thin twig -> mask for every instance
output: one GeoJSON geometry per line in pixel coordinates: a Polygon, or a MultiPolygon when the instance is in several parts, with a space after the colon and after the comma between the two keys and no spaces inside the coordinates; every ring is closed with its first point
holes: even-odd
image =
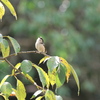
{"type": "Polygon", "coordinates": [[[13,65],[13,64],[8,61],[7,58],[4,58],[4,59],[12,68],[16,70],[16,69],[13,65]]]}

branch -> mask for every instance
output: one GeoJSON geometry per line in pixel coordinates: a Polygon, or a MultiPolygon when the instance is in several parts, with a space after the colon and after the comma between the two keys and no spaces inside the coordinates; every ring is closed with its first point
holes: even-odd
{"type": "Polygon", "coordinates": [[[41,54],[45,56],[50,56],[48,54],[37,51],[20,51],[22,52],[18,52],[17,54],[18,55],[16,55],[16,53],[10,54],[9,56],[5,57],[6,58],[1,57],[0,60],[5,60],[5,59],[10,57],[20,55],[19,54],[27,54],[32,53],[41,54]]]}

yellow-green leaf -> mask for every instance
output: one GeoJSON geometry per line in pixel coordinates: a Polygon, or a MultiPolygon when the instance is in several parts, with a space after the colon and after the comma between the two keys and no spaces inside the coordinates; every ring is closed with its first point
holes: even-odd
{"type": "Polygon", "coordinates": [[[18,70],[21,65],[21,63],[19,63],[15,65],[15,69],[12,70],[12,75],[14,75],[17,70],[17,68],[18,70]]]}
{"type": "Polygon", "coordinates": [[[36,100],[40,100],[45,96],[40,96],[35,99],[36,100]]]}
{"type": "Polygon", "coordinates": [[[14,17],[15,15],[16,21],[17,19],[17,15],[15,10],[11,3],[7,0],[1,0],[8,8],[12,14],[14,17]]]}
{"type": "Polygon", "coordinates": [[[49,78],[47,74],[43,69],[38,66],[34,64],[32,65],[37,69],[40,79],[41,82],[44,88],[46,85],[48,89],[50,84],[49,83],[49,78]]]}
{"type": "Polygon", "coordinates": [[[0,20],[2,20],[2,16],[3,17],[5,13],[5,9],[2,3],[0,1],[0,20]]]}
{"type": "Polygon", "coordinates": [[[17,89],[15,89],[17,90],[13,89],[15,93],[18,100],[25,100],[26,96],[26,91],[24,85],[21,81],[16,78],[17,80],[17,89]]]}
{"type": "Polygon", "coordinates": [[[28,74],[23,74],[27,79],[31,81],[31,83],[34,83],[35,85],[35,82],[32,77],[28,74]]]}
{"type": "Polygon", "coordinates": [[[60,59],[61,63],[65,65],[67,69],[67,73],[66,74],[67,78],[67,82],[68,82],[70,74],[72,73],[76,82],[78,89],[78,96],[80,91],[80,86],[78,77],[74,69],[73,68],[64,58],[60,57],[60,59]]]}
{"type": "Polygon", "coordinates": [[[46,56],[42,58],[39,62],[40,65],[43,61],[44,62],[50,58],[50,56],[46,56]]]}
{"type": "Polygon", "coordinates": [[[2,55],[4,58],[8,56],[9,56],[10,50],[9,44],[8,44],[7,40],[3,39],[3,42],[1,44],[1,49],[2,55]]]}
{"type": "Polygon", "coordinates": [[[49,80],[51,85],[53,86],[56,82],[56,76],[55,78],[56,73],[56,69],[52,71],[53,72],[48,71],[49,80]]]}
{"type": "Polygon", "coordinates": [[[0,84],[0,88],[3,84],[7,79],[10,75],[6,75],[2,80],[0,84]]]}
{"type": "Polygon", "coordinates": [[[9,36],[7,36],[7,37],[11,42],[13,46],[14,50],[16,54],[20,51],[20,46],[18,42],[13,38],[9,36]]]}
{"type": "Polygon", "coordinates": [[[56,98],[54,94],[51,90],[47,90],[45,94],[45,99],[48,100],[56,100],[56,98]]]}
{"type": "Polygon", "coordinates": [[[60,58],[60,62],[64,65],[65,65],[67,70],[66,75],[67,83],[68,83],[71,72],[70,65],[69,64],[64,58],[60,57],[58,58],[60,58]]]}
{"type": "Polygon", "coordinates": [[[73,75],[77,85],[78,89],[78,96],[80,91],[80,86],[78,77],[75,71],[71,65],[70,64],[71,71],[73,75]]]}

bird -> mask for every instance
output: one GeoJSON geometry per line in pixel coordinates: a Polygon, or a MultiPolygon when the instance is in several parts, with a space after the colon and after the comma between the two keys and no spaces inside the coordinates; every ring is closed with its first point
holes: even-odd
{"type": "Polygon", "coordinates": [[[44,45],[44,41],[42,37],[38,37],[35,43],[35,47],[39,52],[46,53],[45,46],[44,45]]]}

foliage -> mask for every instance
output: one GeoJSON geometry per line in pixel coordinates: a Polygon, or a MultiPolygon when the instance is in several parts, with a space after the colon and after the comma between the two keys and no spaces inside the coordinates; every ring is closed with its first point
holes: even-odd
{"type": "MultiPolygon", "coordinates": [[[[14,8],[10,2],[11,1],[5,0],[1,0],[8,8],[12,14],[14,17],[15,15],[16,20],[17,18],[17,16],[14,8]]],[[[4,14],[5,14],[5,10],[4,6],[0,1],[0,19],[1,21],[4,14]]]]}
{"type": "MultiPolygon", "coordinates": [[[[81,86],[81,95],[77,98],[77,95],[72,95],[74,94],[76,89],[75,82],[71,78],[68,84],[66,84],[59,89],[58,90],[59,94],[65,97],[65,100],[71,98],[69,99],[74,99],[76,98],[79,100],[83,99],[86,100],[90,100],[94,99],[96,100],[100,99],[100,90],[98,87],[100,83],[99,77],[100,73],[100,20],[100,0],[9,0],[14,6],[16,10],[18,16],[18,20],[12,19],[13,18],[11,14],[6,9],[6,13],[2,20],[4,20],[0,24],[0,30],[3,35],[9,35],[13,37],[18,40],[21,44],[21,49],[24,50],[28,49],[29,50],[33,50],[34,46],[33,46],[34,41],[38,36],[42,36],[46,42],[46,46],[47,48],[48,54],[53,55],[57,55],[62,57],[66,59],[74,66],[76,71],[80,78],[81,86]],[[65,1],[69,1],[68,6],[65,1]],[[31,40],[30,43],[27,43],[28,40],[31,40]]],[[[10,73],[10,68],[5,62],[3,63],[4,62],[0,63],[0,81],[4,76],[5,75],[10,73]]],[[[26,56],[33,61],[35,56],[36,57],[35,62],[37,63],[38,61],[37,55],[31,54],[27,55],[23,55],[16,57],[19,59],[16,59],[10,58],[10,61],[15,64],[18,62],[21,62],[21,59],[26,57],[26,56]]],[[[30,74],[31,76],[36,78],[36,70],[35,72],[31,71],[30,74]]],[[[12,85],[13,85],[14,80],[13,82],[11,79],[12,85]]],[[[23,81],[26,82],[25,78],[23,81]]],[[[42,63],[40,66],[42,67],[42,63]]],[[[46,67],[44,67],[45,71],[46,67]]],[[[41,56],[38,56],[39,57],[41,58],[41,56]]],[[[8,80],[9,82],[9,77],[8,80]]]]}
{"type": "Polygon", "coordinates": [[[21,52],[20,50],[20,46],[18,42],[13,38],[9,36],[2,36],[2,34],[0,34],[0,49],[2,53],[2,57],[0,59],[9,64],[12,68],[11,74],[7,75],[1,80],[0,85],[0,95],[4,97],[6,99],[4,100],[8,100],[8,98],[13,92],[15,96],[16,96],[18,100],[25,100],[26,96],[26,92],[25,88],[24,83],[17,78],[17,75],[21,75],[27,79],[33,84],[37,87],[38,90],[35,92],[31,98],[31,99],[37,97],[36,100],[41,100],[44,96],[45,100],[63,100],[61,96],[57,95],[51,90],[50,89],[51,84],[53,88],[54,85],[56,85],[55,91],[64,84],[65,80],[66,81],[68,82],[70,74],[72,74],[73,75],[77,85],[78,89],[78,96],[79,94],[80,88],[79,84],[79,80],[77,75],[74,69],[73,68],[64,58],[56,56],[52,56],[42,53],[41,53],[37,51],[27,51],[21,52]],[[42,58],[39,63],[40,65],[42,62],[46,62],[47,64],[48,71],[47,72],[42,69],[42,68],[31,61],[29,60],[24,60],[20,63],[18,63],[14,66],[13,64],[9,62],[8,58],[12,56],[12,57],[20,54],[22,53],[32,53],[43,54],[45,57],[42,58]],[[38,85],[37,84],[35,81],[29,74],[32,69],[32,67],[36,69],[38,73],[41,83],[42,83],[42,87],[38,85]],[[16,83],[16,88],[15,90],[11,84],[12,83],[7,82],[7,80],[9,77],[13,77],[15,78],[17,82],[16,83]],[[8,42],[8,38],[10,42],[11,42],[15,53],[11,54],[10,51],[10,47],[8,42]],[[38,97],[42,92],[43,95],[38,97]]]}

